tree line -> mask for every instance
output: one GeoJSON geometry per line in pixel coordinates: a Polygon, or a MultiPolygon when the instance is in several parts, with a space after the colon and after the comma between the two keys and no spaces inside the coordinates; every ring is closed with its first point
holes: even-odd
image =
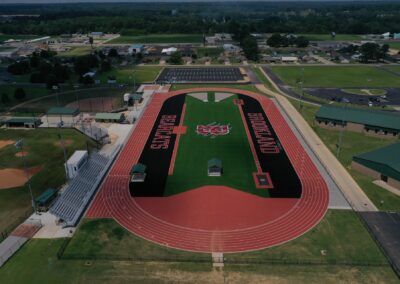
{"type": "Polygon", "coordinates": [[[48,5],[0,5],[0,14],[25,13],[29,14],[36,13],[41,15],[37,18],[27,17],[4,19],[0,26],[0,32],[7,34],[22,34],[55,35],[70,33],[87,33],[91,31],[100,31],[112,33],[120,33],[128,35],[137,35],[153,33],[199,33],[212,34],[216,32],[229,32],[239,26],[247,27],[251,32],[270,33],[328,33],[332,32],[350,34],[359,34],[391,32],[400,32],[400,3],[392,2],[331,3],[304,3],[298,2],[292,3],[235,2],[228,5],[221,3],[161,3],[107,4],[84,4],[74,5],[70,4],[48,5]],[[171,14],[172,10],[176,9],[177,13],[171,14]]]}

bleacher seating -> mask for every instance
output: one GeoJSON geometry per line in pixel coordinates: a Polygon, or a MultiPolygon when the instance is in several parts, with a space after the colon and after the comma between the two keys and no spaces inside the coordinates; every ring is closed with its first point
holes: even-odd
{"type": "Polygon", "coordinates": [[[102,178],[106,172],[111,158],[103,156],[97,153],[93,153],[86,164],[82,168],[79,173],[69,184],[54,204],[50,209],[50,212],[64,221],[67,226],[74,226],[77,222],[96,190],[102,178]]]}

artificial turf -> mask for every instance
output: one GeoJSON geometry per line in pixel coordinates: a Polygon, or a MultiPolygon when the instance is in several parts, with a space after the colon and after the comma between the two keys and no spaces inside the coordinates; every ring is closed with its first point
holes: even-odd
{"type": "MultiPolygon", "coordinates": [[[[257,171],[243,123],[238,107],[233,104],[233,100],[238,96],[233,96],[220,102],[211,101],[207,102],[203,102],[190,96],[186,96],[186,112],[183,125],[187,126],[187,133],[181,136],[177,155],[173,175],[168,178],[164,193],[165,197],[207,185],[223,185],[265,197],[269,196],[267,190],[256,189],[253,178],[252,173],[257,171]],[[229,124],[231,128],[230,133],[227,135],[213,137],[207,136],[201,136],[195,132],[197,125],[206,125],[214,122],[222,125],[229,124]],[[209,177],[207,174],[207,161],[213,158],[222,160],[223,173],[221,177],[209,177]]],[[[213,94],[209,94],[210,99],[214,98],[213,94]]]]}

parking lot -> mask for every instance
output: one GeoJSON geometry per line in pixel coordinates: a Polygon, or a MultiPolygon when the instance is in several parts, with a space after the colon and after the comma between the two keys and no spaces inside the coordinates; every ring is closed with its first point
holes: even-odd
{"type": "Polygon", "coordinates": [[[361,105],[377,106],[396,105],[400,105],[400,89],[392,88],[384,88],[388,93],[384,96],[368,96],[364,95],[350,94],[345,92],[340,89],[334,88],[306,88],[305,91],[309,95],[324,99],[331,101],[342,102],[361,105]]]}
{"type": "Polygon", "coordinates": [[[208,67],[206,68],[165,68],[157,79],[157,83],[172,83],[211,82],[235,82],[244,80],[244,77],[241,71],[238,67],[208,67]]]}

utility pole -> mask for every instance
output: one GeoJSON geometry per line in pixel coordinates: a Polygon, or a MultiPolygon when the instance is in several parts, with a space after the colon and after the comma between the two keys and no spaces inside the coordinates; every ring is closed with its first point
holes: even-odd
{"type": "Polygon", "coordinates": [[[303,104],[303,93],[304,77],[304,67],[302,67],[301,69],[301,73],[300,90],[300,97],[299,106],[300,112],[302,112],[303,104]]]}
{"type": "Polygon", "coordinates": [[[56,96],[57,104],[58,108],[60,106],[59,99],[58,90],[58,86],[54,85],[53,85],[52,89],[56,92],[56,96]]]}
{"type": "Polygon", "coordinates": [[[64,140],[62,136],[61,129],[63,127],[63,123],[61,115],[60,117],[61,121],[60,122],[58,125],[59,130],[59,134],[58,135],[61,142],[62,148],[63,150],[65,166],[66,182],[68,182],[69,178],[67,163],[67,154],[66,152],[64,140]]]}
{"type": "Polygon", "coordinates": [[[25,158],[25,154],[23,148],[23,139],[19,139],[15,144],[15,146],[16,148],[21,150],[24,167],[25,172],[27,180],[28,186],[29,191],[31,199],[32,207],[34,211],[35,214],[36,212],[36,206],[35,201],[33,195],[30,179],[30,175],[28,169],[27,163],[25,158]]]}
{"type": "Polygon", "coordinates": [[[336,154],[337,158],[339,158],[342,147],[343,137],[345,125],[345,114],[347,109],[346,108],[347,104],[345,102],[343,106],[342,122],[341,129],[339,135],[339,140],[337,148],[337,152],[336,154]]]}

